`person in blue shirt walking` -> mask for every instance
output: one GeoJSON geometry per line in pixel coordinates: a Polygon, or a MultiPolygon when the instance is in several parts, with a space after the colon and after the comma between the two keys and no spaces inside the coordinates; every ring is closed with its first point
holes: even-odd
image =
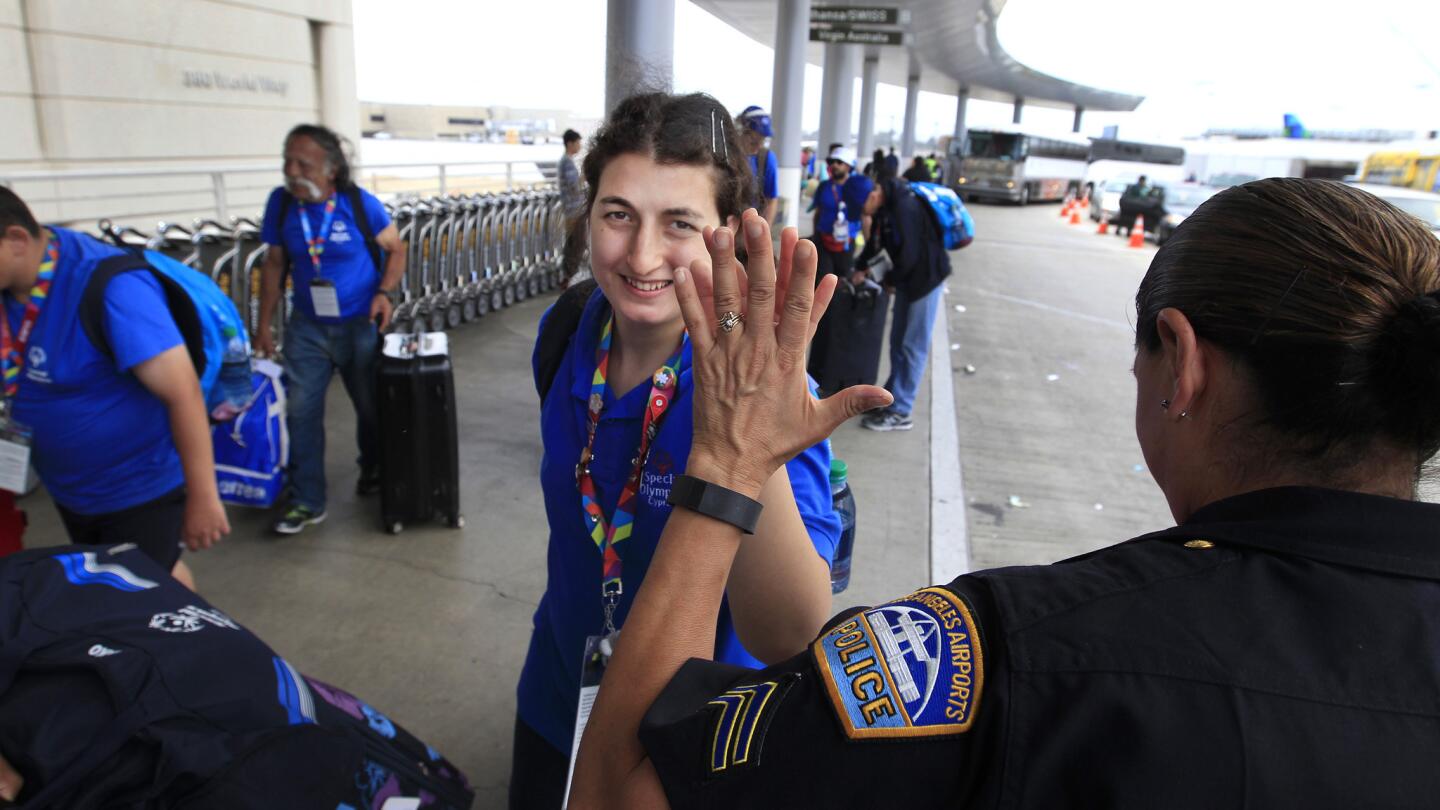
{"type": "Polygon", "coordinates": [[[347,158],[338,136],[324,127],[300,124],[287,135],[284,148],[285,185],[274,190],[267,201],[261,237],[271,248],[263,261],[261,310],[255,344],[262,357],[274,354],[276,348],[271,325],[287,271],[292,277],[294,311],[285,328],[284,356],[289,385],[287,418],[291,444],[293,498],[272,528],[279,534],[294,534],[326,518],[324,400],[332,376],[338,369],[356,412],[360,471],[356,494],[369,494],[379,490],[378,423],[375,387],[379,334],[390,322],[395,295],[405,271],[405,248],[385,208],[375,197],[353,183],[347,158]]]}
{"type": "MultiPolygon", "coordinates": [[[[592,266],[598,287],[590,296],[550,380],[541,380],[548,311],[534,360],[538,385],[548,388],[540,412],[543,447],[540,482],[549,526],[546,591],[534,616],[534,630],[520,680],[510,793],[511,808],[559,808],[563,799],[582,688],[582,658],[612,642],[606,615],[621,628],[671,510],[669,498],[690,452],[694,425],[691,350],[673,288],[678,273],[687,272],[709,287],[708,238],[731,242],[753,182],[732,118],[711,96],[654,93],[632,97],[620,103],[593,139],[584,161],[592,266]]],[[[753,666],[788,655],[817,631],[830,609],[829,566],[840,531],[828,484],[830,448],[825,442],[812,446],[769,480],[761,494],[765,512],[729,580],[727,606],[714,629],[718,659],[753,666]]],[[[761,228],[761,217],[749,210],[746,225],[761,228]]],[[[784,238],[793,247],[796,237],[792,228],[784,238]]]]}
{"type": "MultiPolygon", "coordinates": [[[[3,292],[4,317],[0,319],[0,364],[4,369],[4,392],[9,411],[0,443],[8,460],[16,457],[8,428],[17,424],[31,431],[31,461],[57,507],[72,542],[87,544],[134,543],[192,588],[188,568],[178,560],[182,541],[191,551],[210,547],[230,530],[218,492],[207,411],[197,375],[158,279],[141,271],[118,274],[105,288],[104,334],[110,356],[95,346],[83,328],[78,311],[85,288],[98,263],[123,251],[86,235],[55,226],[41,228],[20,197],[0,186],[0,288],[3,292]]],[[[23,463],[13,468],[23,476],[23,463]]]]}
{"type": "Polygon", "coordinates": [[[766,221],[773,224],[777,211],[779,194],[778,181],[779,165],[775,154],[765,146],[768,139],[774,137],[771,116],[761,107],[753,105],[744,110],[736,119],[741,135],[742,148],[749,157],[750,166],[756,181],[756,195],[751,198],[750,205],[760,211],[766,221]]]}

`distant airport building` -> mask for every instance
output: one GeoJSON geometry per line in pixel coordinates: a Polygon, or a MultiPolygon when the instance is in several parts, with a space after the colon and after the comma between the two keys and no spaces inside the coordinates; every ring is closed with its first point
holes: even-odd
{"type": "Polygon", "coordinates": [[[546,138],[559,136],[567,127],[589,132],[599,124],[595,119],[575,119],[567,110],[521,109],[499,106],[438,106],[372,102],[362,102],[360,126],[364,136],[424,140],[438,139],[495,142],[543,142],[546,138]]]}
{"type": "Polygon", "coordinates": [[[227,173],[221,178],[230,209],[251,215],[278,178],[280,140],[290,127],[301,121],[320,121],[356,141],[360,135],[350,0],[248,0],[244,4],[206,0],[148,0],[144,2],[96,2],[92,0],[0,0],[0,169],[0,182],[11,184],[48,221],[81,221],[102,216],[165,217],[215,208],[215,183],[211,175],[152,174],[144,177],[55,179],[40,174],[60,170],[161,170],[265,163],[271,172],[227,173]]]}

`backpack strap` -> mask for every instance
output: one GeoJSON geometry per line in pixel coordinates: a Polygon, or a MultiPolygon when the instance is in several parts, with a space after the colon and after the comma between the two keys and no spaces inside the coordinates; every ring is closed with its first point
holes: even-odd
{"type": "Polygon", "coordinates": [[[377,241],[365,207],[362,193],[358,184],[351,183],[346,193],[351,203],[352,213],[357,225],[360,229],[377,274],[383,275],[385,269],[383,255],[377,241]]]}
{"type": "Polygon", "coordinates": [[[198,377],[203,377],[207,364],[203,326],[194,301],[180,283],[154,268],[140,250],[127,250],[127,252],[104,259],[97,265],[87,282],[80,301],[79,312],[82,327],[95,348],[113,362],[115,357],[105,333],[105,295],[108,285],[113,278],[123,273],[141,270],[149,272],[159,283],[165,295],[168,309],[181,335],[198,377]]]}
{"type": "Polygon", "coordinates": [[[536,387],[542,403],[548,395],[572,337],[576,332],[588,300],[598,286],[594,279],[588,279],[572,286],[562,293],[551,308],[538,337],[535,353],[536,359],[536,387]]]}

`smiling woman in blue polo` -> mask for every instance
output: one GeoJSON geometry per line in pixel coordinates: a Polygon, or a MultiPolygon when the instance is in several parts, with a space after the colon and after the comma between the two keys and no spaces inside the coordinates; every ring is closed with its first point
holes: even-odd
{"type": "MultiPolygon", "coordinates": [[[[582,687],[582,658],[609,648],[608,608],[614,629],[621,629],[671,511],[667,500],[689,454],[693,432],[691,354],[673,287],[674,269],[707,260],[703,229],[737,224],[754,182],[729,113],[710,96],[649,94],[622,101],[592,141],[583,169],[590,192],[588,215],[592,269],[597,283],[557,360],[543,356],[551,310],[543,321],[534,364],[538,385],[546,390],[540,415],[544,452],[541,481],[549,527],[548,584],[534,619],[534,632],[520,681],[510,807],[516,808],[561,806],[582,687]]],[[[829,564],[840,530],[828,487],[829,445],[821,442],[800,455],[765,485],[761,522],[741,550],[716,630],[715,651],[718,659],[755,667],[787,657],[813,638],[830,612],[829,564]]]]}

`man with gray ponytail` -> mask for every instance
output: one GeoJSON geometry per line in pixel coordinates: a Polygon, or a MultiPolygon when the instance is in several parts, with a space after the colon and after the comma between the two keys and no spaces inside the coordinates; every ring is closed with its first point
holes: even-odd
{"type": "Polygon", "coordinates": [[[261,236],[270,247],[262,270],[262,299],[255,345],[262,356],[277,350],[271,326],[287,273],[292,274],[294,311],[285,328],[285,362],[290,386],[287,419],[291,439],[293,499],[273,528],[279,534],[294,534],[326,518],[324,396],[334,372],[339,371],[356,411],[360,472],[356,493],[369,494],[379,489],[378,424],[374,381],[379,331],[389,324],[395,295],[405,271],[405,248],[383,204],[353,183],[348,159],[339,137],[325,127],[306,124],[291,129],[284,146],[284,186],[273,190],[266,207],[261,236]]]}

